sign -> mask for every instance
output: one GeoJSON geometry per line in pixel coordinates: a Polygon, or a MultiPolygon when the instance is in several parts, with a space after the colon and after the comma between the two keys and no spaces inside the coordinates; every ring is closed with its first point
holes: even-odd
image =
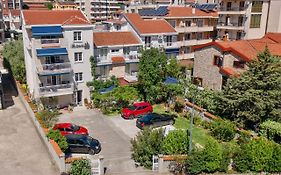
{"type": "Polygon", "coordinates": [[[84,43],[74,43],[70,46],[73,48],[83,48],[87,50],[91,47],[90,46],[88,42],[84,43]]]}

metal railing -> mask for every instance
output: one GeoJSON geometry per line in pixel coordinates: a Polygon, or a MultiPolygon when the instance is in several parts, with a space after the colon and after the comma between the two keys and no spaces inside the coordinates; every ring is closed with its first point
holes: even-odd
{"type": "Polygon", "coordinates": [[[245,11],[246,9],[246,7],[220,7],[220,11],[245,11]]]}
{"type": "Polygon", "coordinates": [[[68,90],[72,91],[73,89],[73,84],[69,83],[65,84],[53,85],[51,85],[40,87],[39,88],[40,94],[44,94],[51,93],[59,92],[61,91],[68,90]]]}
{"type": "Polygon", "coordinates": [[[41,39],[41,44],[59,44],[60,42],[58,38],[54,39],[41,39]]]}
{"type": "Polygon", "coordinates": [[[231,22],[232,23],[218,22],[218,26],[224,26],[237,27],[243,27],[243,23],[231,22]]]}
{"type": "Polygon", "coordinates": [[[71,64],[69,63],[55,63],[53,64],[42,64],[43,71],[44,70],[56,70],[67,69],[71,68],[71,64]]]}

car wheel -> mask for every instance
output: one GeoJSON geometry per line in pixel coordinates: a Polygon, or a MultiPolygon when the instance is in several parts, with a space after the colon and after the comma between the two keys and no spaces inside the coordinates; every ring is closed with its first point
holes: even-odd
{"type": "Polygon", "coordinates": [[[129,118],[130,119],[134,119],[136,117],[134,115],[130,115],[129,118]]]}
{"type": "Polygon", "coordinates": [[[89,153],[90,155],[94,155],[95,153],[95,151],[91,149],[90,148],[89,153]]]}

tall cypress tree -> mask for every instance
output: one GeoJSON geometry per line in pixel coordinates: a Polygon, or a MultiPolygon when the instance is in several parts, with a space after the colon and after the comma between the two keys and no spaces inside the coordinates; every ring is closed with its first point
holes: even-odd
{"type": "Polygon", "coordinates": [[[221,116],[225,117],[237,122],[241,126],[246,127],[252,129],[257,129],[258,125],[265,120],[270,119],[277,121],[281,121],[281,58],[277,57],[271,55],[267,46],[264,51],[258,55],[256,59],[248,64],[248,71],[242,74],[238,77],[234,77],[230,78],[228,82],[219,99],[219,104],[218,108],[221,116]]]}

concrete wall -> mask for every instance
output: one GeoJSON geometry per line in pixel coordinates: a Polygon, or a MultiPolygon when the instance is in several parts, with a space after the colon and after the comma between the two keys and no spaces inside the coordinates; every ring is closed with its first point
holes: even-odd
{"type": "Polygon", "coordinates": [[[271,0],[270,3],[268,19],[267,28],[267,32],[276,32],[280,33],[281,31],[281,1],[279,0],[271,0]]]}

